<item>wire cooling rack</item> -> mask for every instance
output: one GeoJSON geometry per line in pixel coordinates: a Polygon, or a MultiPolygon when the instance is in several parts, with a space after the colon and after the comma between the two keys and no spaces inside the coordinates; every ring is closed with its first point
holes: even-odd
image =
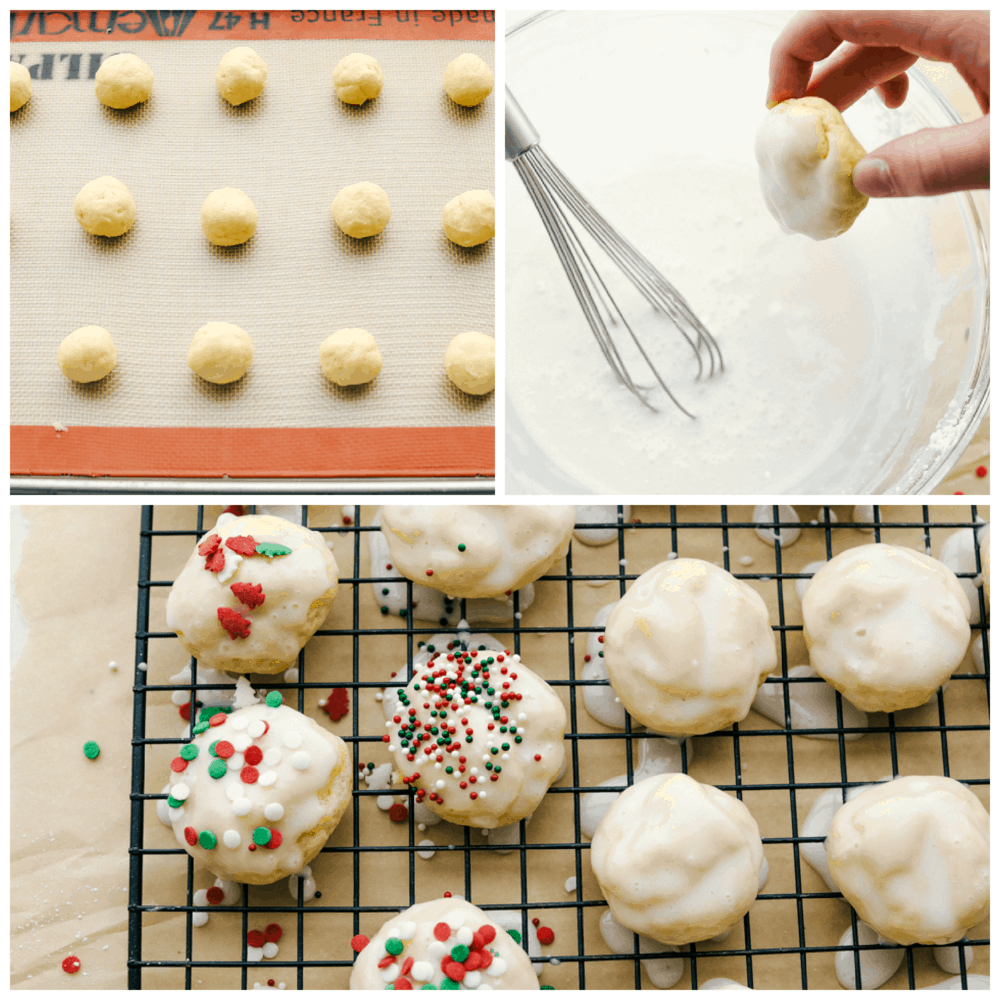
{"type": "MultiPolygon", "coordinates": [[[[509,646],[516,652],[548,635],[551,641],[565,640],[567,674],[562,678],[546,678],[555,689],[568,689],[567,771],[561,783],[550,789],[550,795],[571,797],[572,803],[565,838],[533,840],[523,820],[520,842],[505,863],[520,869],[518,898],[489,899],[483,891],[473,893],[473,870],[484,853],[504,850],[484,842],[474,842],[470,828],[462,828],[464,842],[446,848],[462,853],[464,896],[485,910],[514,910],[520,912],[522,940],[529,940],[529,912],[540,913],[549,921],[563,920],[555,953],[545,955],[544,961],[558,967],[558,989],[608,988],[608,981],[600,969],[614,962],[621,978],[616,988],[652,988],[642,974],[641,959],[679,957],[671,952],[640,954],[638,937],[634,937],[632,955],[612,954],[593,928],[593,917],[607,905],[588,885],[589,866],[584,857],[589,845],[580,832],[580,796],[593,790],[593,784],[583,784],[581,760],[595,742],[610,755],[620,755],[630,784],[634,774],[633,738],[641,735],[626,716],[625,732],[611,731],[593,722],[582,706],[578,709],[576,696],[584,685],[603,683],[580,679],[575,637],[602,630],[580,621],[574,610],[581,585],[603,585],[620,595],[639,574],[627,572],[627,553],[644,552],[658,546],[657,552],[688,555],[686,540],[695,531],[715,533],[721,545],[720,564],[739,578],[773,587],[772,627],[778,638],[781,676],[768,682],[781,685],[784,692],[786,728],[750,728],[754,713],[741,724],[698,740],[725,740],[730,782],[714,779],[712,783],[742,799],[757,792],[787,795],[790,836],[763,836],[765,850],[791,850],[793,887],[783,892],[762,891],[742,924],[742,946],[732,946],[738,930],[720,947],[704,944],[686,946],[680,957],[689,959],[689,968],[677,988],[694,988],[720,973],[718,963],[721,959],[729,962],[725,975],[733,976],[733,959],[745,977],[746,986],[754,987],[755,969],[766,968],[767,961],[781,959],[786,979],[779,988],[792,989],[824,988],[820,980],[827,985],[835,951],[852,951],[857,985],[861,984],[860,956],[868,946],[854,944],[841,947],[835,941],[814,943],[815,935],[810,933],[811,908],[817,901],[842,899],[837,892],[805,890],[803,874],[809,870],[798,853],[801,844],[822,839],[799,836],[799,798],[802,794],[830,788],[846,789],[867,782],[849,780],[847,735],[854,731],[843,726],[841,697],[837,695],[838,725],[835,729],[809,731],[831,735],[830,754],[840,772],[834,780],[804,782],[797,779],[796,754],[803,755],[804,743],[794,738],[808,731],[788,728],[790,716],[788,691],[791,684],[818,682],[814,679],[789,679],[789,646],[803,626],[786,619],[787,588],[811,574],[783,569],[794,562],[778,543],[773,544],[773,566],[756,573],[743,571],[746,556],[731,567],[731,542],[743,531],[763,526],[759,521],[729,520],[729,508],[679,508],[670,506],[668,519],[644,523],[625,523],[619,506],[617,519],[610,522],[578,524],[578,528],[611,528],[617,530],[617,545],[608,546],[605,562],[617,551],[617,563],[611,573],[574,572],[574,555],[588,555],[577,563],[593,561],[589,551],[575,541],[559,570],[541,578],[547,586],[564,588],[564,623],[537,625],[525,624],[520,612],[518,592],[513,595],[515,615],[511,624],[487,629],[493,634],[511,637],[509,646]],[[569,898],[534,898],[536,882],[528,877],[529,859],[562,857],[571,856],[576,881],[569,898]],[[784,772],[780,780],[752,781],[748,775],[760,739],[783,740],[784,772]],[[767,913],[763,907],[783,904],[792,908],[786,912],[787,932],[794,943],[772,944],[760,943],[760,938],[770,939],[767,918],[754,916],[767,913]],[[817,974],[818,960],[827,963],[826,980],[817,974]]],[[[340,969],[340,988],[347,988],[347,973],[355,957],[339,945],[330,944],[318,958],[312,943],[307,947],[306,922],[318,921],[321,914],[334,914],[350,920],[356,934],[365,920],[377,927],[393,913],[428,897],[418,898],[415,855],[418,849],[413,807],[413,789],[409,790],[408,836],[406,845],[362,844],[360,806],[364,798],[385,793],[359,786],[359,769],[376,743],[381,745],[381,732],[370,735],[359,732],[359,699],[390,684],[388,673],[375,679],[360,680],[360,644],[363,638],[388,635],[405,638],[407,661],[410,665],[419,643],[442,628],[429,623],[414,623],[412,607],[412,584],[408,585],[408,610],[404,619],[385,621],[385,628],[361,628],[362,589],[376,580],[361,575],[362,540],[366,533],[379,530],[377,526],[362,524],[362,507],[356,507],[350,524],[339,524],[314,530],[349,534],[353,559],[350,576],[341,576],[341,584],[351,584],[352,623],[350,628],[320,630],[316,636],[342,636],[351,640],[352,662],[351,680],[337,679],[336,685],[350,690],[352,733],[342,736],[352,749],[355,764],[353,784],[354,808],[340,823],[352,825],[350,846],[325,846],[323,853],[348,855],[351,866],[351,901],[332,906],[320,900],[304,904],[301,880],[295,906],[260,905],[250,900],[255,887],[243,886],[240,905],[212,907],[212,912],[238,914],[241,927],[241,952],[238,958],[223,959],[195,956],[193,914],[201,908],[194,906],[195,862],[183,849],[148,847],[144,844],[144,812],[165,796],[145,791],[148,781],[156,782],[155,777],[146,774],[146,751],[158,744],[178,745],[180,738],[148,736],[146,726],[148,699],[157,693],[185,690],[193,703],[199,690],[206,690],[214,685],[169,685],[149,683],[143,667],[148,662],[152,644],[175,639],[171,632],[150,632],[151,589],[169,587],[172,581],[150,579],[154,547],[159,539],[179,535],[194,538],[205,530],[204,509],[197,507],[197,528],[157,530],[154,525],[154,508],[146,506],[142,512],[137,617],[131,803],[128,981],[130,989],[150,988],[148,978],[144,985],[143,972],[153,969],[183,971],[183,988],[194,989],[193,975],[206,968],[234,970],[230,988],[236,984],[236,975],[243,990],[254,980],[281,979],[272,969],[293,970],[298,990],[306,987],[306,974],[315,969],[340,969]],[[409,891],[390,905],[363,905],[362,861],[369,855],[383,852],[407,855],[409,891]],[[286,924],[294,919],[295,958],[282,955],[281,960],[264,966],[248,960],[246,937],[252,918],[261,914],[278,915],[286,924]],[[186,868],[186,897],[182,900],[143,901],[144,867],[163,856],[186,868]],[[186,924],[182,949],[174,949],[174,957],[151,953],[156,947],[144,946],[144,916],[163,913],[182,915],[186,924]]],[[[982,721],[948,720],[945,694],[940,690],[932,703],[933,721],[922,720],[920,725],[901,725],[891,713],[884,724],[871,726],[864,732],[886,736],[890,757],[882,763],[884,773],[900,774],[898,764],[914,738],[932,744],[940,758],[940,774],[949,775],[957,742],[966,748],[970,739],[977,741],[979,774],[973,776],[957,775],[968,785],[986,785],[989,738],[987,708],[983,705],[982,721]]],[[[874,506],[874,524],[834,523],[830,508],[822,508],[811,530],[821,533],[826,560],[842,549],[840,533],[855,529],[874,529],[872,539],[854,533],[851,545],[892,540],[894,532],[905,531],[922,539],[926,552],[931,550],[932,531],[939,541],[942,533],[978,525],[976,505],[972,505],[967,520],[935,521],[929,506],[907,508],[916,516],[902,520],[884,520],[878,506],[874,506]]],[[[298,655],[299,678],[295,683],[285,682],[281,676],[268,679],[266,687],[283,691],[286,701],[304,712],[307,694],[331,688],[331,681],[307,681],[306,650],[298,655]]],[[[952,684],[975,685],[989,695],[989,631],[984,624],[972,626],[981,633],[985,672],[953,674],[952,684]]],[[[916,989],[915,947],[905,947],[906,988],[916,989]]],[[[779,520],[779,507],[773,507],[773,520],[762,527],[779,529],[789,525],[779,520]]],[[[978,538],[975,532],[976,573],[958,574],[971,579],[977,576],[981,568],[978,538]]],[[[979,588],[979,622],[987,622],[983,595],[979,588]]],[[[967,986],[964,952],[959,948],[962,985],[967,986]]],[[[852,910],[849,917],[857,939],[857,918],[852,910]]],[[[973,945],[987,946],[988,937],[967,942],[973,945]]],[[[308,507],[301,507],[301,522],[308,523],[308,507]]],[[[938,982],[947,975],[941,971],[933,981],[938,982]]],[[[689,766],[685,753],[684,770],[689,766]]]]}

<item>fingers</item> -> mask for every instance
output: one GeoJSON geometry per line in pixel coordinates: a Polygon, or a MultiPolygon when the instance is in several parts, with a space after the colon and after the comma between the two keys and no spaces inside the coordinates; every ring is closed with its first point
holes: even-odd
{"type": "Polygon", "coordinates": [[[871,152],[856,165],[853,174],[854,184],[861,193],[874,197],[926,196],[989,187],[989,115],[972,122],[941,129],[927,129],[895,139],[871,152]]]}
{"type": "Polygon", "coordinates": [[[886,107],[891,109],[900,108],[905,101],[908,91],[909,80],[906,74],[902,73],[888,81],[877,85],[878,92],[886,107]]]}
{"type": "Polygon", "coordinates": [[[905,97],[907,86],[905,71],[917,62],[918,56],[895,47],[874,48],[849,44],[840,48],[836,53],[814,72],[805,96],[820,96],[843,112],[873,88],[878,88],[882,93],[882,85],[898,79],[902,80],[889,89],[890,97],[899,100],[886,106],[899,107],[905,97]]]}

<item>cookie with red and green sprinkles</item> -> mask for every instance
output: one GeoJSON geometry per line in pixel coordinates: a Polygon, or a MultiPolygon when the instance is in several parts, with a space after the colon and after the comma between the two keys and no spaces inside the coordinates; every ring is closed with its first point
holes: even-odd
{"type": "Polygon", "coordinates": [[[465,900],[449,896],[418,904],[389,919],[374,936],[356,935],[350,942],[350,948],[357,953],[350,980],[351,990],[392,989],[456,989],[535,990],[541,988],[529,957],[520,945],[488,914],[465,900]]]}
{"type": "MultiPolygon", "coordinates": [[[[450,822],[488,829],[509,825],[533,813],[562,771],[565,759],[564,739],[567,712],[556,691],[493,636],[437,634],[420,647],[409,682],[384,689],[382,703],[386,718],[385,743],[394,757],[404,785],[416,788],[416,800],[450,822]]],[[[405,667],[397,675],[406,678],[405,667]]]]}

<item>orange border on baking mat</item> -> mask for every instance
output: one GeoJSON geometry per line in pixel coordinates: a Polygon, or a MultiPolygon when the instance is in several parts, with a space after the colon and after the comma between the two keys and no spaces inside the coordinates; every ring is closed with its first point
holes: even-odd
{"type": "Polygon", "coordinates": [[[495,40],[495,10],[362,11],[325,10],[235,11],[182,10],[174,11],[49,11],[11,11],[10,42],[79,42],[184,39],[232,41],[247,41],[259,39],[495,40]]]}
{"type": "Polygon", "coordinates": [[[469,476],[494,474],[494,428],[475,426],[396,428],[168,428],[75,427],[60,432],[49,426],[11,426],[11,475],[149,477],[282,477],[469,476]]]}

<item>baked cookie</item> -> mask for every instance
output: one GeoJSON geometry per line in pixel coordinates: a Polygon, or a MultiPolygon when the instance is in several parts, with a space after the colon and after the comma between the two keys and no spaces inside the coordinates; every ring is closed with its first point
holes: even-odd
{"type": "Polygon", "coordinates": [[[778,663],[765,601],[750,586],[704,560],[683,558],[663,562],[642,574],[609,614],[604,637],[604,659],[610,681],[623,706],[635,719],[658,732],[673,735],[694,735],[713,732],[746,718],[758,688],[778,663]]]}
{"type": "Polygon", "coordinates": [[[575,518],[575,507],[568,505],[384,505],[381,510],[381,524],[393,562],[402,576],[458,598],[494,597],[517,590],[539,578],[567,552],[575,518]]]}
{"type": "Polygon", "coordinates": [[[536,990],[540,988],[529,957],[516,941],[484,912],[465,900],[454,898],[442,898],[415,905],[389,920],[370,941],[359,935],[351,944],[362,948],[351,971],[350,990],[419,989],[461,989],[536,990]]]}
{"type": "Polygon", "coordinates": [[[749,910],[761,886],[763,847],[756,822],[741,800],[681,773],[650,776],[625,790],[612,805],[593,837],[590,854],[592,867],[613,915],[623,926],[665,944],[678,945],[707,940],[727,931],[749,910]]]}
{"type": "Polygon", "coordinates": [[[194,858],[222,879],[255,884],[268,884],[297,873],[316,856],[339,821],[351,798],[351,771],[346,743],[307,717],[282,703],[280,692],[271,691],[263,703],[232,711],[222,708],[208,709],[195,727],[195,740],[182,746],[172,763],[167,813],[178,841],[194,858]]]}
{"type": "Polygon", "coordinates": [[[564,769],[566,710],[554,690],[491,636],[470,636],[466,651],[456,636],[436,635],[415,655],[412,679],[404,686],[386,687],[383,698],[390,748],[405,783],[416,787],[416,800],[444,819],[461,825],[491,829],[512,824],[532,814],[564,769]]]}
{"type": "Polygon", "coordinates": [[[272,674],[284,671],[324,620],[338,590],[337,565],[321,534],[272,515],[221,515],[214,529],[203,536],[170,591],[166,611],[168,628],[176,633],[183,646],[204,665],[218,670],[272,674]]]}
{"type": "Polygon", "coordinates": [[[954,573],[940,561],[915,550],[884,544],[869,544],[852,548],[831,559],[813,576],[802,600],[804,635],[813,669],[854,705],[864,711],[896,711],[925,704],[961,663],[970,640],[970,603],[954,573]]]}
{"type": "Polygon", "coordinates": [[[989,815],[978,798],[965,786],[951,778],[935,776],[908,776],[873,785],[840,807],[832,821],[826,845],[830,876],[859,917],[882,935],[900,944],[943,945],[960,940],[989,915],[989,815]]]}

